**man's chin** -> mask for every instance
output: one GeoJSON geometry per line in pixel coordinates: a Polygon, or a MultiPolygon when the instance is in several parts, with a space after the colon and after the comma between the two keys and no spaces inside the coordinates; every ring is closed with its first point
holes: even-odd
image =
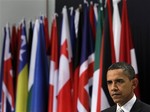
{"type": "Polygon", "coordinates": [[[113,99],[114,103],[116,103],[116,104],[121,102],[121,100],[119,99],[113,99]]]}

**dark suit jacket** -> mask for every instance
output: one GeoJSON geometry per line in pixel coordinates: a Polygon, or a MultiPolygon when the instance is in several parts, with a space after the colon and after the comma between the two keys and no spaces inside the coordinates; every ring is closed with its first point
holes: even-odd
{"type": "MultiPolygon", "coordinates": [[[[134,107],[132,107],[130,112],[150,112],[150,105],[147,104],[137,99],[133,106],[134,107]]],[[[100,112],[116,112],[116,109],[117,105],[115,105],[111,107],[100,112]]]]}

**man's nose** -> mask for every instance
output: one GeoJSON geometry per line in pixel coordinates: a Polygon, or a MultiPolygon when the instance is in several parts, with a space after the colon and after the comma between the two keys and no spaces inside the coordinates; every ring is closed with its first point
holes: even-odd
{"type": "Polygon", "coordinates": [[[116,91],[118,88],[116,83],[114,82],[113,81],[111,88],[112,91],[116,91]]]}

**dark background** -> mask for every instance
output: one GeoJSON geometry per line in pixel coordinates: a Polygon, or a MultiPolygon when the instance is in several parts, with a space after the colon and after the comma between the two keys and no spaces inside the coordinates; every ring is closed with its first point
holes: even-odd
{"type": "MultiPolygon", "coordinates": [[[[133,40],[135,46],[135,50],[137,59],[138,69],[139,82],[140,90],[141,97],[140,98],[141,100],[149,104],[150,104],[150,0],[127,0],[127,4],[129,20],[130,23],[133,40]]],[[[59,23],[61,19],[61,12],[64,5],[66,5],[68,8],[72,6],[76,9],[79,5],[79,4],[83,4],[83,0],[56,0],[56,7],[55,12],[57,12],[59,16],[58,19],[58,26],[60,30],[60,25],[59,23]]],[[[92,1],[97,4],[98,0],[90,0],[92,1]]],[[[91,1],[89,0],[88,0],[89,2],[91,1]]]]}

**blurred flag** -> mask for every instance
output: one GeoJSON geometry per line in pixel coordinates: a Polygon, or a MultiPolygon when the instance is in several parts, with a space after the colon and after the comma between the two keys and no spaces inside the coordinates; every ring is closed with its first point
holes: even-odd
{"type": "Polygon", "coordinates": [[[95,19],[95,26],[97,26],[98,18],[98,12],[99,8],[98,10],[98,4],[96,2],[93,7],[95,19]]]}
{"type": "Polygon", "coordinates": [[[76,28],[77,32],[76,30],[76,36],[75,51],[74,59],[73,63],[74,61],[73,66],[73,72],[74,76],[73,80],[74,78],[73,83],[73,112],[77,112],[77,106],[78,92],[79,82],[78,84],[79,80],[79,73],[80,61],[81,51],[82,35],[82,30],[83,14],[83,10],[80,8],[79,7],[76,11],[76,15],[75,18],[77,19],[75,23],[76,28]]]}
{"type": "Polygon", "coordinates": [[[92,30],[90,25],[89,14],[89,8],[86,3],[85,5],[84,3],[83,12],[83,28],[81,48],[80,64],[79,73],[79,77],[78,98],[77,105],[78,111],[83,112],[85,112],[90,111],[91,107],[90,106],[91,100],[90,102],[91,96],[91,92],[92,82],[94,67],[94,38],[92,34],[92,30]]]}
{"type": "MultiPolygon", "coordinates": [[[[70,35],[71,41],[72,55],[74,57],[72,57],[74,61],[75,51],[76,38],[75,29],[75,11],[73,7],[71,7],[70,12],[70,35]]],[[[74,62],[73,61],[73,63],[74,63],[74,62]]]]}
{"type": "Polygon", "coordinates": [[[14,96],[13,78],[12,63],[12,59],[10,49],[10,29],[8,25],[4,28],[4,34],[5,42],[4,46],[5,44],[4,49],[4,60],[2,60],[3,62],[3,73],[2,88],[2,112],[14,112],[15,107],[14,109],[15,104],[13,103],[15,103],[14,96]]]}
{"type": "Polygon", "coordinates": [[[94,6],[92,1],[89,8],[89,18],[90,24],[92,31],[92,36],[94,39],[95,42],[96,38],[96,19],[94,11],[94,6]]]}
{"type": "Polygon", "coordinates": [[[45,38],[46,52],[48,55],[49,53],[49,24],[48,26],[49,22],[48,24],[48,18],[46,17],[42,18],[45,20],[43,20],[44,26],[44,31],[45,37],[43,38],[45,38]]]}
{"type": "Polygon", "coordinates": [[[30,70],[29,75],[29,82],[28,89],[29,93],[28,111],[31,112],[47,112],[48,108],[48,79],[49,81],[48,72],[48,60],[46,54],[46,50],[44,34],[44,30],[43,19],[42,20],[41,18],[36,20],[34,29],[33,40],[31,54],[30,70]]]}
{"type": "Polygon", "coordinates": [[[55,17],[53,19],[51,30],[50,46],[50,63],[49,78],[49,97],[48,112],[56,112],[57,110],[57,101],[58,85],[58,77],[59,57],[58,46],[59,48],[58,44],[59,46],[58,41],[59,43],[58,38],[58,31],[57,27],[56,14],[55,17]]]}
{"type": "Polygon", "coordinates": [[[18,71],[17,86],[16,99],[16,112],[26,112],[27,110],[27,101],[28,85],[28,58],[29,60],[28,55],[28,46],[27,41],[26,28],[25,21],[23,21],[21,27],[21,36],[19,50],[20,48],[19,52],[19,56],[18,71]]]}
{"type": "Polygon", "coordinates": [[[33,35],[34,25],[32,21],[29,22],[28,36],[28,49],[29,61],[29,65],[30,67],[30,63],[31,51],[32,45],[33,35]]]}
{"type": "Polygon", "coordinates": [[[93,81],[92,96],[91,111],[94,112],[100,112],[100,107],[101,95],[100,91],[101,93],[101,78],[100,74],[101,76],[100,72],[101,68],[100,63],[101,54],[102,50],[101,52],[102,46],[101,48],[102,44],[102,40],[103,26],[104,16],[103,18],[104,14],[103,16],[103,10],[101,5],[101,3],[99,8],[98,6],[98,20],[96,26],[97,24],[96,31],[96,39],[95,43],[96,41],[95,48],[95,60],[96,60],[94,64],[94,70],[93,81]]]}
{"type": "Polygon", "coordinates": [[[12,60],[13,74],[14,78],[13,76],[14,84],[14,94],[16,97],[16,90],[17,78],[17,74],[18,60],[18,56],[19,48],[18,50],[19,46],[19,40],[17,36],[16,26],[14,24],[12,27],[12,31],[11,38],[10,47],[12,55],[12,60]]]}
{"type": "Polygon", "coordinates": [[[79,6],[75,11],[74,20],[75,33],[76,36],[74,37],[77,37],[79,28],[79,21],[81,9],[79,6]]]}
{"type": "Polygon", "coordinates": [[[107,0],[106,5],[105,13],[104,30],[104,34],[102,40],[102,54],[101,54],[102,56],[100,60],[100,64],[101,68],[100,72],[102,88],[100,93],[101,95],[100,106],[100,110],[103,110],[113,105],[114,105],[114,103],[112,99],[109,94],[107,86],[107,82],[106,77],[108,67],[113,63],[116,62],[115,52],[114,43],[113,31],[112,22],[112,4],[111,0],[107,0]]]}
{"type": "MultiPolygon", "coordinates": [[[[120,56],[119,61],[123,61],[128,63],[132,65],[134,67],[137,78],[138,76],[138,71],[136,59],[135,50],[133,44],[131,32],[129,21],[128,17],[127,8],[126,0],[122,0],[123,4],[122,9],[122,21],[121,30],[120,45],[120,56]]],[[[140,97],[139,87],[138,86],[135,90],[135,93],[137,97],[140,97]]]]}
{"type": "Polygon", "coordinates": [[[71,83],[72,67],[72,52],[70,37],[70,33],[68,19],[67,9],[65,5],[62,10],[62,16],[63,16],[62,20],[61,37],[61,42],[60,55],[59,66],[59,70],[58,87],[58,112],[71,112],[72,110],[72,92],[71,83]]]}
{"type": "Polygon", "coordinates": [[[119,0],[113,0],[113,21],[112,19],[113,23],[112,22],[113,26],[113,31],[114,43],[115,51],[116,61],[118,62],[119,61],[119,57],[120,45],[120,39],[121,25],[120,17],[119,12],[118,3],[121,1],[119,0]]]}
{"type": "Polygon", "coordinates": [[[6,36],[6,30],[4,27],[4,29],[3,36],[4,34],[3,43],[2,51],[1,60],[1,66],[0,67],[1,67],[0,71],[1,69],[0,74],[0,112],[2,112],[2,85],[3,77],[4,71],[3,73],[4,69],[3,70],[4,62],[4,54],[5,50],[6,36]]]}
{"type": "Polygon", "coordinates": [[[32,93],[33,89],[35,76],[35,71],[36,63],[36,59],[37,45],[38,40],[39,28],[40,24],[38,18],[35,22],[35,24],[33,34],[33,38],[31,50],[30,64],[29,71],[30,69],[29,74],[28,89],[28,108],[27,106],[29,112],[31,110],[31,106],[32,98],[31,100],[32,96],[33,92],[32,93]]]}

